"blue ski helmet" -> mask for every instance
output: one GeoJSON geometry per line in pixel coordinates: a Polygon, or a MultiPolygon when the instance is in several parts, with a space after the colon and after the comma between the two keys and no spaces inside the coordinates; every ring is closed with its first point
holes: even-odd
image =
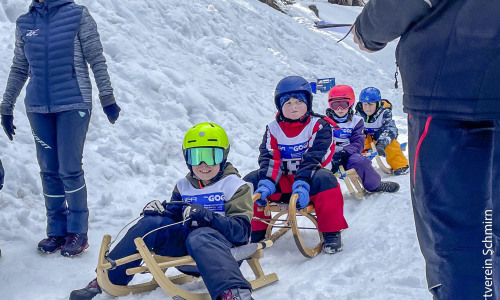
{"type": "Polygon", "coordinates": [[[275,91],[274,97],[275,103],[277,109],[281,114],[281,105],[280,100],[281,96],[287,93],[304,93],[306,101],[308,112],[310,112],[312,108],[312,100],[313,100],[311,87],[308,81],[303,78],[299,76],[289,76],[282,79],[277,85],[275,91]]]}
{"type": "Polygon", "coordinates": [[[382,100],[380,91],[377,88],[373,87],[367,87],[361,91],[359,99],[359,102],[363,102],[367,103],[372,102],[379,102],[382,100]]]}

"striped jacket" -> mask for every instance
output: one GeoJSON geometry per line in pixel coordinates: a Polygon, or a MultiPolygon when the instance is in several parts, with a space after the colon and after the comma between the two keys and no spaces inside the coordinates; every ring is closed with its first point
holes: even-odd
{"type": "Polygon", "coordinates": [[[12,115],[16,100],[29,76],[30,78],[26,91],[25,103],[27,112],[42,113],[52,113],[75,109],[92,109],[92,91],[87,62],[91,66],[99,91],[102,107],[107,106],[115,102],[101,43],[96,24],[85,6],[76,5],[72,0],[47,0],[41,3],[33,1],[27,13],[19,17],[16,22],[15,46],[13,62],[8,79],[0,110],[1,114],[12,115]]]}
{"type": "Polygon", "coordinates": [[[282,122],[274,121],[267,125],[260,148],[259,165],[259,178],[267,178],[274,182],[278,182],[282,174],[295,174],[295,180],[302,180],[310,183],[313,175],[317,169],[325,167],[330,163],[335,150],[335,145],[332,133],[332,124],[336,124],[331,119],[314,114],[307,119],[305,123],[299,122],[282,122]]]}

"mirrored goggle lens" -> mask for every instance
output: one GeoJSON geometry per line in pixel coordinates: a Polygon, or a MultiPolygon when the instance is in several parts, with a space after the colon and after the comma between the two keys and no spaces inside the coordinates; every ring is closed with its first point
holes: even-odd
{"type": "Polygon", "coordinates": [[[349,106],[349,101],[331,101],[330,104],[331,109],[336,110],[340,107],[343,109],[347,109],[349,106]]]}
{"type": "Polygon", "coordinates": [[[185,149],[185,153],[187,164],[196,166],[201,164],[203,162],[210,166],[216,165],[221,163],[223,159],[224,152],[222,148],[191,148],[186,150],[185,149]]]}

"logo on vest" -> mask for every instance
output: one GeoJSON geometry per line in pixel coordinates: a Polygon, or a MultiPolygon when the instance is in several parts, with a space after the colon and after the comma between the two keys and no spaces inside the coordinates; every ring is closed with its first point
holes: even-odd
{"type": "Polygon", "coordinates": [[[85,117],[86,113],[83,111],[79,111],[80,118],[81,116],[82,118],[85,117]]]}
{"type": "Polygon", "coordinates": [[[39,29],[34,29],[36,30],[28,30],[26,34],[26,37],[34,36],[38,36],[39,34],[39,29]]]}

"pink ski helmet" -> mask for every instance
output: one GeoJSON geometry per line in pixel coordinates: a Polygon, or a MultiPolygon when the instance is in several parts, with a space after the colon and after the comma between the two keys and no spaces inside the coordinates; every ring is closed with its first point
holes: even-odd
{"type": "Polygon", "coordinates": [[[349,108],[350,107],[354,104],[355,100],[355,95],[353,90],[350,86],[346,85],[335,85],[335,86],[331,88],[328,94],[328,101],[329,103],[333,101],[344,101],[348,100],[349,104],[349,108]]]}

